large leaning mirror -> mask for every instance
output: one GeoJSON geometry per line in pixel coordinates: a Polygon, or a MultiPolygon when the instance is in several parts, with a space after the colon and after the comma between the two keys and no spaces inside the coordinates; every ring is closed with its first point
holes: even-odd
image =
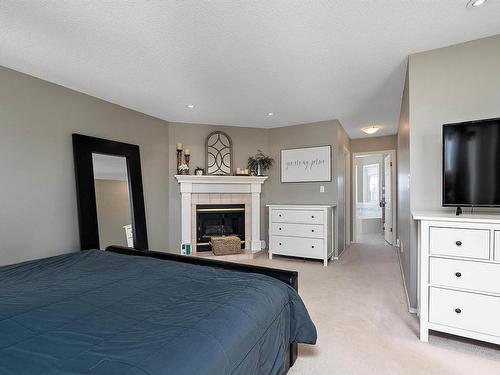
{"type": "Polygon", "coordinates": [[[139,146],[81,135],[74,133],[73,138],[79,219],[81,249],[104,249],[110,245],[114,245],[144,249],[148,249],[142,181],[139,146]]]}

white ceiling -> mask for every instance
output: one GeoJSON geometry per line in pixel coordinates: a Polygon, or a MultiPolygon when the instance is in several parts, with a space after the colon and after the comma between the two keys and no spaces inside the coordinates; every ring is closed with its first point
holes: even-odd
{"type": "Polygon", "coordinates": [[[266,128],[338,118],[353,138],[366,136],[359,128],[373,123],[385,126],[377,135],[395,134],[397,127],[407,55],[418,52],[500,33],[500,0],[490,0],[480,9],[466,9],[467,0],[360,0],[300,1],[296,0],[132,1],[10,1],[0,0],[0,64],[124,106],[170,121],[261,127],[266,128]],[[197,104],[194,109],[185,108],[188,103],[197,104]]]}

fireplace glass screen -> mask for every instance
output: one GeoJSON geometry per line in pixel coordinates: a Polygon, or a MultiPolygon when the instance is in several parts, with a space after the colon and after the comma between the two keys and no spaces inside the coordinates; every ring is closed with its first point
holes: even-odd
{"type": "Polygon", "coordinates": [[[211,251],[210,240],[212,236],[236,236],[240,238],[242,250],[245,246],[245,204],[239,205],[197,205],[196,209],[197,223],[197,251],[211,251]]]}

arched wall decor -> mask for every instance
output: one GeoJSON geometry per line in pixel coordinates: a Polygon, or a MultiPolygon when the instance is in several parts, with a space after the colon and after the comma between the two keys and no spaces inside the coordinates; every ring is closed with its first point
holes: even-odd
{"type": "Polygon", "coordinates": [[[232,168],[232,142],[230,137],[226,133],[219,131],[214,131],[207,136],[206,143],[206,170],[208,175],[230,175],[232,168]]]}

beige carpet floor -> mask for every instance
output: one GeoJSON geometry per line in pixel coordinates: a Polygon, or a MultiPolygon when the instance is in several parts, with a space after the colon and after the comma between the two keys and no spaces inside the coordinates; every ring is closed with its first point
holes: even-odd
{"type": "Polygon", "coordinates": [[[439,335],[431,335],[429,343],[423,343],[418,340],[418,318],[408,312],[396,248],[385,245],[381,240],[363,244],[352,244],[339,261],[331,262],[326,268],[318,261],[280,257],[270,260],[263,254],[252,260],[244,260],[245,263],[297,270],[299,274],[299,291],[318,330],[318,341],[316,346],[300,345],[299,357],[295,365],[290,371],[290,375],[306,375],[340,374],[344,375],[379,374],[469,374],[477,375],[500,374],[500,347],[439,335]]]}

